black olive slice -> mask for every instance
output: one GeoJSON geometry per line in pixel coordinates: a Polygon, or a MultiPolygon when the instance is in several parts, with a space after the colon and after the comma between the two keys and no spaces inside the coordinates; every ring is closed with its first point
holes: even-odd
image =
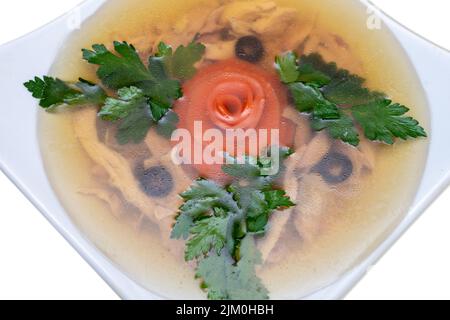
{"type": "Polygon", "coordinates": [[[319,164],[315,167],[315,171],[319,173],[323,178],[326,182],[332,185],[336,185],[342,183],[346,181],[350,178],[353,173],[353,164],[351,160],[345,155],[337,152],[333,152],[324,157],[319,164]]]}
{"type": "Polygon", "coordinates": [[[170,193],[174,187],[174,181],[172,176],[170,172],[163,166],[156,166],[146,169],[139,166],[136,170],[135,174],[140,183],[142,189],[148,196],[156,198],[161,198],[165,197],[170,194],[170,193]]]}
{"type": "Polygon", "coordinates": [[[235,51],[236,57],[242,60],[253,63],[257,63],[263,58],[264,54],[264,47],[261,41],[257,37],[253,36],[244,36],[238,40],[235,47],[235,51]]]}

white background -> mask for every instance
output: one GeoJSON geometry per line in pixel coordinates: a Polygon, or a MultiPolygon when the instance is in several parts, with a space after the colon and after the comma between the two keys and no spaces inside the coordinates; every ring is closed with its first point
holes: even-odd
{"type": "MultiPolygon", "coordinates": [[[[5,177],[0,172],[0,299],[119,299],[115,294],[49,224],[5,177]]],[[[377,265],[372,269],[364,280],[349,294],[348,299],[450,299],[450,255],[448,247],[450,240],[450,216],[446,213],[450,205],[450,191],[447,191],[377,265]]],[[[450,20],[448,15],[450,11],[450,2],[446,0],[372,0],[378,6],[411,29],[446,48],[450,49],[450,20]]],[[[29,32],[69,10],[81,1],[77,0],[16,0],[0,2],[0,44],[29,32]]]]}

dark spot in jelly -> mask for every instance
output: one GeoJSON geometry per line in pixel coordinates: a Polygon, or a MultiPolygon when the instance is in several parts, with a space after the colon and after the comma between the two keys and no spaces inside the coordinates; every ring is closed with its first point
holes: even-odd
{"type": "Polygon", "coordinates": [[[316,166],[314,171],[319,173],[328,184],[334,185],[342,183],[346,181],[350,178],[353,173],[353,165],[351,160],[345,155],[337,152],[333,152],[324,157],[318,165],[316,166]]]}
{"type": "Polygon", "coordinates": [[[163,166],[156,166],[146,169],[139,166],[135,169],[135,174],[140,183],[141,188],[148,196],[156,198],[161,198],[165,197],[170,194],[174,187],[174,181],[172,176],[170,172],[163,166]]]}
{"type": "Polygon", "coordinates": [[[263,58],[264,54],[264,47],[261,41],[257,37],[253,36],[244,36],[237,41],[235,48],[235,53],[238,58],[245,61],[253,63],[257,63],[263,58]]]}
{"type": "Polygon", "coordinates": [[[108,132],[112,127],[111,123],[107,121],[102,120],[100,117],[96,117],[96,126],[97,136],[100,142],[105,143],[107,134],[108,132]]]}
{"type": "Polygon", "coordinates": [[[338,45],[339,46],[346,49],[349,49],[349,45],[343,40],[343,38],[337,35],[334,35],[335,40],[338,45]]]}
{"type": "Polygon", "coordinates": [[[220,39],[224,41],[227,41],[235,39],[235,37],[230,33],[230,29],[229,28],[225,28],[220,31],[220,39]]]}

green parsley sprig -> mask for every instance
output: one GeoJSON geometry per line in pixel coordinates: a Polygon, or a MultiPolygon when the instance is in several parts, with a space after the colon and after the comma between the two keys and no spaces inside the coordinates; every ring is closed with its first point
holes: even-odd
{"type": "Polygon", "coordinates": [[[69,83],[53,77],[44,76],[42,79],[38,77],[25,83],[25,86],[35,99],[39,99],[39,105],[43,108],[48,110],[54,108],[63,104],[70,105],[101,104],[103,103],[107,96],[105,92],[101,87],[81,78],[75,83],[69,83]]]}
{"type": "Polygon", "coordinates": [[[195,65],[203,56],[205,48],[202,44],[193,42],[186,46],[180,46],[175,50],[161,41],[155,54],[150,56],[147,64],[143,62],[134,46],[125,42],[114,41],[114,52],[109,50],[105,45],[99,44],[93,45],[91,50],[83,49],[83,58],[89,63],[98,66],[97,75],[103,86],[113,90],[115,96],[108,97],[102,86],[81,79],[76,83],[66,82],[60,79],[46,76],[29,81],[24,84],[34,97],[40,100],[39,105],[44,109],[52,110],[59,106],[64,105],[78,106],[83,105],[96,105],[100,106],[99,116],[105,121],[118,122],[117,141],[121,144],[142,142],[151,127],[156,125],[158,132],[168,137],[175,128],[178,121],[177,115],[171,111],[174,101],[182,97],[181,82],[193,76],[196,72],[195,65]]]}
{"type": "Polygon", "coordinates": [[[362,128],[364,134],[368,140],[394,144],[396,138],[405,139],[423,137],[428,137],[425,131],[418,121],[405,115],[410,111],[407,107],[394,103],[383,93],[370,90],[364,86],[366,80],[343,69],[339,69],[335,63],[326,63],[319,54],[306,55],[299,58],[295,53],[290,52],[276,58],[276,67],[279,73],[281,81],[288,86],[296,108],[300,112],[311,115],[312,128],[317,131],[327,130],[331,137],[341,140],[354,146],[358,146],[360,142],[360,135],[358,131],[358,126],[362,128]]]}
{"type": "MultiPolygon", "coordinates": [[[[248,161],[242,165],[235,164],[223,166],[223,171],[233,177],[234,182],[227,186],[223,187],[210,180],[199,180],[194,183],[189,190],[180,195],[184,201],[172,231],[172,238],[186,240],[185,261],[198,260],[197,277],[202,280],[202,287],[207,290],[209,299],[268,299],[268,292],[256,274],[255,266],[261,262],[260,254],[255,245],[255,237],[265,233],[270,217],[275,211],[285,209],[295,205],[284,191],[276,188],[275,183],[279,176],[264,176],[264,166],[271,165],[264,158],[254,162],[248,161]]],[[[286,149],[281,149],[280,160],[284,160],[291,153],[286,149]]]]}

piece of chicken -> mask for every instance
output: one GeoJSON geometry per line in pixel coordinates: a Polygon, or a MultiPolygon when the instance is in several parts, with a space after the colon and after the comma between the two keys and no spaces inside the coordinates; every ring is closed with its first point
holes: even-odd
{"type": "Polygon", "coordinates": [[[363,74],[363,69],[361,61],[354,55],[349,45],[340,37],[332,33],[321,31],[316,29],[312,31],[303,45],[303,51],[301,54],[319,53],[326,62],[338,62],[339,67],[348,70],[352,73],[357,74],[363,74]]]}
{"type": "MultiPolygon", "coordinates": [[[[267,261],[269,258],[272,252],[279,242],[283,234],[283,232],[294,211],[294,207],[290,209],[274,213],[271,217],[266,235],[258,241],[258,247],[261,252],[263,261],[267,261]]],[[[285,161],[286,171],[286,177],[290,177],[285,179],[285,189],[288,196],[292,199],[297,199],[298,191],[298,183],[293,173],[299,159],[299,154],[293,154],[285,161]]]]}
{"type": "MultiPolygon", "coordinates": [[[[135,175],[128,159],[127,159],[98,140],[96,124],[96,118],[97,114],[95,109],[86,108],[75,113],[73,123],[75,132],[82,146],[88,155],[94,162],[105,170],[109,178],[109,184],[113,187],[120,191],[123,196],[124,200],[138,208],[144,216],[154,223],[160,226],[162,233],[167,234],[167,224],[162,222],[168,218],[174,221],[178,208],[181,204],[181,198],[177,195],[188,188],[192,181],[179,166],[175,166],[171,161],[170,154],[158,155],[158,150],[150,150],[150,153],[157,155],[152,159],[152,164],[165,166],[176,180],[174,184],[174,188],[168,196],[163,198],[152,198],[144,193],[135,175]]],[[[108,196],[97,194],[102,201],[108,201],[108,196]]],[[[91,191],[90,194],[96,194],[91,191]]]]}

